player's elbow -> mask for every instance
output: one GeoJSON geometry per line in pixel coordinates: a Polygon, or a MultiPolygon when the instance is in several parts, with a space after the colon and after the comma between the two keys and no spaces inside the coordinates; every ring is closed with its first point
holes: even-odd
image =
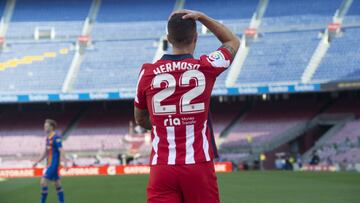
{"type": "Polygon", "coordinates": [[[147,111],[148,110],[145,110],[139,109],[135,107],[134,110],[134,115],[135,121],[137,125],[141,125],[140,126],[145,128],[147,125],[149,117],[149,115],[147,111]]]}
{"type": "Polygon", "coordinates": [[[232,41],[231,43],[233,48],[234,48],[235,52],[237,52],[240,46],[240,41],[238,37],[235,37],[232,41]]]}
{"type": "Polygon", "coordinates": [[[136,124],[141,126],[141,127],[145,128],[147,120],[146,122],[146,119],[148,119],[143,116],[139,116],[141,117],[135,117],[135,122],[136,124]]]}
{"type": "Polygon", "coordinates": [[[135,112],[134,119],[135,117],[135,122],[136,124],[141,126],[145,125],[146,121],[146,119],[145,115],[140,114],[136,113],[135,112]]]}

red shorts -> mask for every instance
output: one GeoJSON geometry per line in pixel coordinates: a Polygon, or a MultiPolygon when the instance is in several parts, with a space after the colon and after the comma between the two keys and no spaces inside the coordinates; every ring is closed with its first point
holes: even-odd
{"type": "Polygon", "coordinates": [[[159,165],[151,166],[149,182],[147,188],[147,202],[150,203],[218,203],[220,202],[216,175],[213,162],[206,162],[187,165],[159,165]]]}

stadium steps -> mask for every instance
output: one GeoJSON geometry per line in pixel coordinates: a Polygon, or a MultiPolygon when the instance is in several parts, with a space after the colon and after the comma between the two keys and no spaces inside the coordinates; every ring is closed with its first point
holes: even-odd
{"type": "Polygon", "coordinates": [[[88,109],[84,107],[85,108],[80,109],[80,110],[75,116],[69,123],[65,129],[62,134],[63,139],[66,140],[71,133],[77,126],[81,119],[85,117],[88,110],[88,109]]]}
{"type": "Polygon", "coordinates": [[[68,48],[62,48],[56,51],[49,51],[45,52],[40,55],[28,55],[21,58],[20,59],[14,58],[11,59],[3,62],[0,62],[0,71],[3,71],[10,68],[17,68],[18,66],[35,63],[36,62],[42,62],[46,60],[46,59],[58,57],[60,55],[58,54],[63,55],[68,54],[69,51],[68,48]]]}
{"type": "Polygon", "coordinates": [[[93,1],[90,8],[89,13],[85,20],[81,35],[78,40],[76,44],[76,51],[74,55],[73,59],[68,72],[64,81],[62,88],[62,92],[70,92],[77,78],[78,73],[81,68],[81,66],[87,47],[92,43],[91,41],[81,42],[80,38],[87,38],[87,40],[91,40],[90,36],[92,32],[93,27],[96,21],[97,16],[100,8],[101,2],[101,0],[93,0],[93,1]]]}
{"type": "Polygon", "coordinates": [[[270,152],[270,151],[274,150],[282,145],[287,143],[297,138],[302,135],[309,130],[315,127],[318,123],[318,116],[316,115],[319,115],[326,111],[329,107],[333,105],[333,102],[330,101],[326,103],[319,110],[319,111],[314,114],[314,118],[304,122],[300,123],[292,128],[291,128],[286,131],[282,133],[274,139],[267,143],[265,143],[259,146],[255,146],[248,150],[252,152],[252,155],[247,157],[244,161],[250,162],[253,161],[258,160],[259,156],[259,154],[266,152],[270,152]]]}
{"type": "Polygon", "coordinates": [[[308,150],[303,154],[303,159],[305,162],[310,160],[312,152],[320,147],[340,131],[345,125],[348,122],[356,119],[356,116],[353,114],[345,113],[341,114],[337,113],[339,114],[322,114],[318,116],[313,120],[315,126],[316,125],[332,125],[332,127],[316,141],[315,145],[308,150]]]}
{"type": "Polygon", "coordinates": [[[330,45],[327,34],[323,36],[318,45],[306,68],[305,69],[301,78],[302,83],[307,83],[311,80],[322,60],[326,54],[328,49],[329,49],[330,45]]]}
{"type": "MultiPolygon", "coordinates": [[[[4,38],[6,35],[7,30],[9,25],[9,23],[13,14],[14,9],[16,2],[15,0],[7,0],[3,15],[1,18],[0,27],[0,37],[4,38]]],[[[1,47],[1,52],[2,50],[2,48],[4,47],[1,47]]],[[[5,45],[1,45],[3,46],[5,45]]]]}
{"type": "MultiPolygon", "coordinates": [[[[168,45],[167,45],[168,43],[166,34],[167,32],[168,31],[164,30],[164,34],[162,35],[158,41],[158,45],[156,52],[152,61],[154,63],[160,59],[163,55],[167,53],[168,45]]],[[[175,12],[173,11],[184,9],[185,0],[176,0],[174,7],[172,12],[175,12]]]]}
{"type": "Polygon", "coordinates": [[[238,114],[224,129],[220,134],[221,139],[222,138],[225,138],[231,131],[234,126],[241,122],[243,118],[245,118],[247,112],[252,108],[251,104],[248,104],[240,110],[238,114]]]}

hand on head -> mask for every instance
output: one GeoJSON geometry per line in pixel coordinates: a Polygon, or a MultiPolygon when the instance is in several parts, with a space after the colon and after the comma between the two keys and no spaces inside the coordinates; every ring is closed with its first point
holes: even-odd
{"type": "Polygon", "coordinates": [[[205,15],[201,12],[192,10],[183,9],[179,9],[181,10],[177,10],[172,13],[169,18],[170,19],[173,15],[181,13],[182,14],[186,14],[181,18],[185,19],[189,19],[198,20],[201,16],[205,15]]]}

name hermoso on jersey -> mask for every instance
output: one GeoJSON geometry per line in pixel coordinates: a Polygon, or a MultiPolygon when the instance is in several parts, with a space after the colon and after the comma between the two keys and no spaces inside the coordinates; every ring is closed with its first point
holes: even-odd
{"type": "Polygon", "coordinates": [[[171,62],[161,65],[155,69],[153,71],[155,75],[176,71],[185,70],[197,70],[200,68],[200,64],[195,64],[187,62],[181,61],[173,61],[175,62],[171,62]]]}

